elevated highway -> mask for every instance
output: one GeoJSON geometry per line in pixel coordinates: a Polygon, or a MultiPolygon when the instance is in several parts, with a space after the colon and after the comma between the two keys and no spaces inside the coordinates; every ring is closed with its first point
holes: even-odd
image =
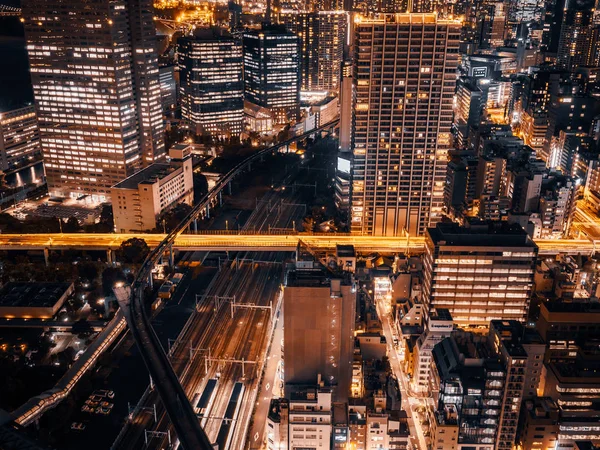
{"type": "MultiPolygon", "coordinates": [[[[358,252],[404,253],[415,254],[424,252],[424,237],[387,237],[365,236],[337,233],[309,234],[301,233],[282,234],[249,232],[245,233],[229,232],[224,231],[220,233],[179,234],[170,238],[169,244],[174,250],[189,251],[293,251],[300,241],[317,250],[328,251],[334,250],[337,244],[354,245],[358,252]]],[[[167,235],[161,234],[86,234],[82,233],[64,234],[26,234],[0,235],[0,250],[65,250],[70,249],[93,250],[116,250],[125,241],[134,237],[143,238],[150,247],[154,249],[161,246],[167,235]]],[[[555,239],[553,240],[536,240],[541,255],[571,254],[590,255],[597,251],[594,241],[587,239],[555,239]]]]}

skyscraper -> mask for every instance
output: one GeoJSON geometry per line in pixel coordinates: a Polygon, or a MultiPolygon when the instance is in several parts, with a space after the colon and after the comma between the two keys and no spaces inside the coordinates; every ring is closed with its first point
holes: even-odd
{"type": "Polygon", "coordinates": [[[110,187],[128,176],[140,167],[164,156],[163,125],[159,77],[151,2],[147,0],[107,0],[72,2],[65,0],[26,0],[23,5],[23,13],[33,88],[49,190],[52,195],[76,197],[87,193],[99,200],[107,199],[110,187]]]}
{"type": "Polygon", "coordinates": [[[180,85],[182,116],[195,130],[197,134],[206,134],[223,137],[241,134],[243,125],[243,54],[241,41],[228,34],[218,33],[213,30],[196,30],[195,35],[182,37],[178,41],[178,62],[180,73],[180,85]]]}
{"type": "Polygon", "coordinates": [[[407,232],[413,235],[423,235],[428,226],[440,220],[442,213],[444,184],[448,153],[451,143],[452,108],[458,62],[459,37],[461,26],[459,21],[438,19],[436,14],[383,14],[359,21],[356,26],[356,50],[354,79],[356,87],[355,109],[351,231],[357,233],[375,235],[399,236],[407,232]]]}
{"type": "Polygon", "coordinates": [[[287,28],[298,36],[300,41],[301,73],[301,86],[303,90],[323,90],[334,91],[339,89],[341,69],[343,58],[343,51],[348,25],[348,13],[344,11],[320,11],[316,12],[288,11],[280,14],[280,20],[287,28]]]}
{"type": "Polygon", "coordinates": [[[299,44],[298,37],[283,26],[271,25],[263,25],[262,30],[250,30],[244,33],[243,38],[244,64],[244,88],[245,100],[255,105],[270,109],[278,123],[285,123],[297,120],[299,112],[300,87],[299,44]]]}
{"type": "Polygon", "coordinates": [[[564,12],[564,19],[561,28],[557,52],[557,66],[564,69],[573,70],[580,66],[587,65],[592,58],[592,48],[593,14],[595,2],[590,0],[580,0],[578,1],[567,2],[567,6],[564,12]]]}

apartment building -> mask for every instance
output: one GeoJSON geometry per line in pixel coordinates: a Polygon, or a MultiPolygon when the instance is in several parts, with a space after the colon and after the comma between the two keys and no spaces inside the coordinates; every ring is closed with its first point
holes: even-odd
{"type": "Polygon", "coordinates": [[[358,17],[355,22],[355,56],[354,79],[356,94],[354,110],[354,154],[352,170],[351,232],[360,234],[394,236],[411,235],[424,235],[427,228],[441,219],[448,150],[451,146],[452,107],[455,88],[461,21],[441,20],[436,14],[378,14],[367,17],[358,17]]]}

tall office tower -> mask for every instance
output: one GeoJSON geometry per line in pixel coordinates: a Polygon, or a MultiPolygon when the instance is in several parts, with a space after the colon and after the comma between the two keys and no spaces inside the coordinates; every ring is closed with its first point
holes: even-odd
{"type": "Polygon", "coordinates": [[[244,109],[243,86],[243,54],[241,41],[224,32],[210,29],[198,29],[193,35],[178,38],[178,63],[180,75],[180,89],[182,116],[195,130],[196,134],[204,134],[224,138],[239,135],[243,130],[243,113],[244,109]]]}
{"type": "Polygon", "coordinates": [[[6,172],[26,164],[34,159],[39,159],[40,153],[39,133],[35,110],[34,106],[26,106],[18,109],[0,112],[0,171],[6,172]]]}
{"type": "Polygon", "coordinates": [[[430,228],[427,233],[424,266],[423,296],[427,311],[444,307],[449,310],[455,323],[462,327],[487,327],[491,320],[512,320],[524,321],[527,316],[534,275],[534,266],[537,255],[537,247],[520,226],[497,222],[476,224],[461,227],[454,223],[437,224],[436,228],[430,228]]]}
{"type": "Polygon", "coordinates": [[[503,2],[494,2],[493,4],[494,12],[491,29],[490,38],[490,43],[492,48],[503,46],[504,44],[506,33],[506,17],[505,6],[503,2]]]}
{"type": "Polygon", "coordinates": [[[587,65],[592,58],[592,48],[591,44],[593,32],[593,22],[594,0],[583,0],[576,2],[568,2],[567,7],[564,12],[564,18],[560,33],[557,52],[557,65],[558,67],[572,71],[581,66],[587,65]]]}
{"type": "Polygon", "coordinates": [[[244,71],[244,90],[245,100],[255,105],[270,109],[278,123],[287,123],[297,120],[299,112],[300,88],[300,73],[299,38],[293,33],[286,30],[284,26],[270,25],[263,25],[262,30],[248,30],[243,35],[244,71]]]}
{"type": "Polygon", "coordinates": [[[441,20],[434,14],[381,14],[356,23],[355,85],[356,95],[354,129],[354,145],[351,232],[372,235],[400,236],[407,232],[413,235],[423,235],[427,227],[441,219],[446,168],[451,139],[452,111],[458,61],[460,21],[441,20]]]}
{"type": "Polygon", "coordinates": [[[74,2],[63,0],[26,0],[23,5],[23,13],[31,73],[48,185],[51,196],[78,196],[89,193],[97,200],[105,200],[110,192],[110,187],[128,176],[140,167],[164,156],[163,126],[159,74],[156,54],[151,1],[147,0],[106,0],[74,2]]]}
{"type": "Polygon", "coordinates": [[[298,385],[307,385],[314,384],[320,374],[325,385],[336,388],[334,398],[338,401],[346,401],[349,395],[352,369],[356,299],[351,275],[347,273],[341,278],[336,278],[315,263],[309,260],[296,262],[296,270],[289,273],[287,285],[284,289],[283,307],[284,321],[284,355],[286,392],[298,385]]]}
{"type": "Polygon", "coordinates": [[[464,149],[468,143],[468,138],[471,131],[478,129],[484,107],[482,90],[478,87],[474,79],[467,77],[462,77],[457,81],[456,104],[454,115],[454,125],[457,132],[457,146],[464,149]]]}
{"type": "Polygon", "coordinates": [[[287,28],[299,37],[301,54],[301,89],[306,90],[320,90],[335,91],[339,90],[341,68],[343,60],[343,51],[349,20],[348,13],[344,11],[322,11],[316,12],[288,11],[280,14],[280,20],[287,28]]]}

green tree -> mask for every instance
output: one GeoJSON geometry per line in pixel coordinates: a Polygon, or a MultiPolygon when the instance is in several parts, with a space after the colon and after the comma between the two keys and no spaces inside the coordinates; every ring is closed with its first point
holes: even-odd
{"type": "Polygon", "coordinates": [[[104,296],[109,296],[113,294],[113,289],[116,283],[121,282],[126,282],[126,277],[122,270],[118,268],[108,267],[103,271],[102,276],[102,290],[104,296]]]}
{"type": "Polygon", "coordinates": [[[193,177],[194,189],[194,203],[197,203],[208,191],[208,182],[206,178],[203,174],[199,173],[194,173],[193,177]]]}
{"type": "Polygon", "coordinates": [[[74,217],[70,217],[65,223],[63,220],[63,223],[62,228],[65,233],[75,233],[81,231],[81,225],[80,225],[78,220],[74,217]]]}
{"type": "Polygon", "coordinates": [[[77,265],[77,269],[79,277],[90,281],[90,283],[96,279],[98,275],[98,268],[96,264],[92,262],[87,261],[81,263],[77,265]]]}
{"type": "Polygon", "coordinates": [[[185,203],[179,203],[174,207],[165,212],[159,219],[159,230],[163,231],[163,222],[164,224],[164,228],[166,231],[168,233],[175,229],[179,224],[191,211],[193,208],[185,203]]]}
{"type": "Polygon", "coordinates": [[[125,262],[135,264],[139,264],[144,261],[150,250],[145,240],[140,238],[132,238],[123,242],[120,247],[120,252],[125,262]]]}
{"type": "Polygon", "coordinates": [[[311,216],[306,216],[303,220],[302,224],[304,232],[310,232],[314,231],[315,223],[315,219],[311,216]]]}

